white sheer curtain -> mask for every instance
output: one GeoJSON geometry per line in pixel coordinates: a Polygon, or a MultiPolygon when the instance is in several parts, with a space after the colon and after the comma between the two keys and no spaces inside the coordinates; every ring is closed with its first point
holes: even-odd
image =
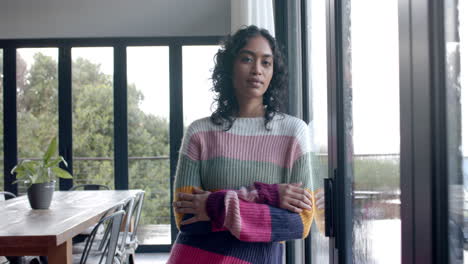
{"type": "Polygon", "coordinates": [[[267,29],[273,36],[275,36],[274,23],[273,0],[231,0],[231,33],[235,33],[240,27],[250,25],[255,25],[259,27],[267,29]]]}

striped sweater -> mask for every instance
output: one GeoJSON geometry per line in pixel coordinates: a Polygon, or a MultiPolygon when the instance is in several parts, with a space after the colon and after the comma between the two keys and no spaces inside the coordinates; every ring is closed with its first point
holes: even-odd
{"type": "Polygon", "coordinates": [[[279,208],[278,183],[293,183],[302,182],[307,191],[312,192],[309,134],[307,125],[301,120],[288,115],[276,115],[269,125],[270,130],[265,130],[263,117],[253,118],[237,118],[230,130],[224,131],[222,127],[212,124],[209,118],[197,120],[189,126],[182,143],[175,180],[175,198],[179,192],[192,193],[194,186],[212,192],[207,200],[206,209],[211,221],[201,222],[180,226],[180,222],[193,216],[175,213],[177,225],[180,231],[171,253],[168,264],[216,264],[220,263],[239,264],[250,264],[259,263],[278,264],[282,263],[283,241],[307,237],[315,210],[304,210],[299,214],[279,208]]]}

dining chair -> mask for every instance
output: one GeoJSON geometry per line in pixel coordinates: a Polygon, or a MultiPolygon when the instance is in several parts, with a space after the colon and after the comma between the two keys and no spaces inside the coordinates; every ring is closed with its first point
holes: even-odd
{"type": "Polygon", "coordinates": [[[11,198],[15,198],[16,196],[16,195],[10,192],[4,191],[0,191],[0,196],[2,196],[4,200],[11,198]]]}
{"type": "MultiPolygon", "coordinates": [[[[123,202],[118,208],[125,212],[125,213],[118,236],[117,248],[115,254],[116,254],[115,263],[120,264],[125,262],[124,247],[125,249],[125,241],[127,241],[127,237],[129,236],[129,232],[132,216],[134,206],[135,198],[131,197],[123,202]]],[[[110,231],[109,227],[103,228],[101,225],[100,229],[101,231],[101,235],[96,236],[95,240],[99,241],[95,245],[91,250],[94,255],[98,254],[107,247],[107,243],[109,243],[109,239],[110,231]]],[[[79,253],[84,251],[83,243],[77,243],[73,245],[73,250],[74,254],[79,253]]]]}
{"type": "Polygon", "coordinates": [[[136,250],[138,247],[139,243],[137,235],[138,227],[141,215],[145,194],[145,192],[143,191],[137,194],[135,198],[135,203],[133,209],[132,215],[135,220],[130,222],[131,226],[125,242],[124,246],[121,250],[123,253],[122,259],[122,263],[127,263],[134,264],[134,257],[136,250]]]}
{"type": "MultiPolygon", "coordinates": [[[[83,190],[89,191],[100,190],[110,190],[110,187],[106,186],[107,185],[95,184],[79,184],[81,185],[76,185],[71,187],[68,191],[83,190]]],[[[74,244],[82,242],[88,237],[93,228],[94,227],[91,227],[79,234],[73,238],[73,242],[74,244]]],[[[102,232],[103,229],[99,231],[102,232]]]]}
{"type": "Polygon", "coordinates": [[[85,247],[83,252],[80,256],[74,255],[73,262],[75,264],[93,264],[98,263],[111,264],[116,263],[116,252],[120,229],[125,211],[120,210],[101,219],[95,227],[86,241],[85,247]],[[102,251],[95,251],[96,246],[97,245],[93,243],[102,243],[96,239],[97,234],[100,226],[105,226],[109,231],[109,235],[102,251]]]}
{"type": "Polygon", "coordinates": [[[80,190],[80,189],[85,190],[110,190],[110,187],[106,186],[107,185],[95,184],[80,184],[82,185],[78,185],[72,186],[69,190],[69,191],[80,190]]]}
{"type": "Polygon", "coordinates": [[[119,238],[118,246],[116,254],[118,258],[118,263],[123,264],[127,263],[126,247],[128,239],[129,239],[133,227],[132,222],[134,223],[133,214],[135,210],[135,204],[137,197],[136,195],[136,197],[128,199],[124,206],[125,216],[124,222],[122,228],[124,229],[120,231],[119,238]]]}

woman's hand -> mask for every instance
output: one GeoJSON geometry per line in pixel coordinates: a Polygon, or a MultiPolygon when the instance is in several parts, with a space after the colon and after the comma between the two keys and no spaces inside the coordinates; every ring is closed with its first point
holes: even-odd
{"type": "Polygon", "coordinates": [[[193,214],[194,216],[181,222],[181,225],[185,225],[194,223],[200,221],[209,221],[210,219],[206,212],[206,201],[210,193],[209,191],[204,191],[198,188],[194,188],[193,194],[183,193],[178,193],[178,201],[174,202],[173,205],[177,213],[188,214],[193,214]]]}
{"type": "Polygon", "coordinates": [[[303,183],[293,183],[291,184],[278,184],[279,193],[280,207],[281,208],[288,210],[295,213],[300,213],[303,209],[310,210],[312,209],[312,202],[313,198],[311,194],[304,189],[300,187],[303,183]]]}

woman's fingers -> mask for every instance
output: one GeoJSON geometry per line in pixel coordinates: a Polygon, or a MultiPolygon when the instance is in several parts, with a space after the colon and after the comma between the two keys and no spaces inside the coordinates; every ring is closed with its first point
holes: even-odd
{"type": "Polygon", "coordinates": [[[310,194],[311,193],[309,193],[303,189],[299,189],[299,188],[296,190],[294,190],[288,193],[287,196],[299,201],[300,201],[310,206],[312,205],[312,198],[310,194]]]}
{"type": "Polygon", "coordinates": [[[290,204],[286,204],[283,208],[292,212],[297,213],[301,213],[302,211],[301,209],[294,206],[290,204]]]}
{"type": "Polygon", "coordinates": [[[178,196],[179,200],[191,201],[193,200],[195,196],[193,194],[183,193],[179,193],[178,196]]]}
{"type": "Polygon", "coordinates": [[[193,207],[193,203],[189,201],[175,201],[177,202],[173,202],[173,207],[177,208],[180,207],[193,207]]]}
{"type": "Polygon", "coordinates": [[[196,214],[197,212],[198,211],[194,208],[188,208],[190,207],[182,208],[179,207],[174,210],[178,213],[187,214],[196,214]]]}
{"type": "Polygon", "coordinates": [[[294,184],[290,184],[286,187],[285,191],[285,195],[289,197],[291,197],[295,199],[303,202],[311,206],[312,205],[313,197],[309,192],[302,188],[293,185],[296,185],[294,184]]]}
{"type": "Polygon", "coordinates": [[[308,210],[312,209],[311,205],[307,204],[304,202],[300,200],[287,197],[286,197],[283,202],[285,206],[292,206],[299,209],[308,209],[308,210]]]}
{"type": "Polygon", "coordinates": [[[197,187],[194,187],[193,192],[195,194],[204,194],[205,192],[205,191],[197,187]]]}
{"type": "Polygon", "coordinates": [[[195,217],[192,217],[188,219],[181,221],[181,223],[179,224],[184,225],[191,224],[199,221],[199,220],[197,216],[193,216],[195,217]]]}

